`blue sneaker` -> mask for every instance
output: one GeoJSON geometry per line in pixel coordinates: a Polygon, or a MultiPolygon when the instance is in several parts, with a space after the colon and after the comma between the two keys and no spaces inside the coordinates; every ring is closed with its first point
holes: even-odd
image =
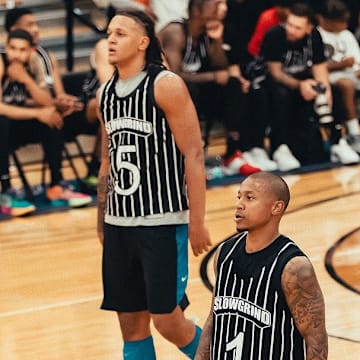
{"type": "Polygon", "coordinates": [[[8,215],[15,216],[13,217],[23,216],[31,213],[35,211],[36,209],[35,205],[26,200],[18,199],[16,199],[13,195],[7,194],[0,194],[0,209],[1,213],[8,215]]]}

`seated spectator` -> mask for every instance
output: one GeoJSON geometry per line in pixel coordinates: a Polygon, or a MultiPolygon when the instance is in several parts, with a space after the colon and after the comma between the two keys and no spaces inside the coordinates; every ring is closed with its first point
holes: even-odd
{"type": "MultiPolygon", "coordinates": [[[[242,118],[240,131],[241,135],[241,150],[244,158],[248,163],[264,171],[273,171],[277,169],[276,161],[270,160],[269,155],[264,143],[266,130],[269,124],[268,117],[269,112],[267,110],[268,106],[266,92],[262,85],[258,75],[253,76],[254,72],[248,70],[253,67],[254,62],[248,63],[249,59],[249,55],[243,56],[247,48],[241,49],[239,46],[242,40],[238,33],[236,16],[231,12],[235,12],[234,7],[229,7],[228,15],[225,20],[224,25],[224,48],[226,52],[229,64],[229,73],[231,77],[236,78],[240,81],[242,93],[241,105],[242,118]],[[241,74],[244,70],[244,75],[241,74]]],[[[266,70],[264,65],[262,69],[266,70]]]]}
{"type": "Polygon", "coordinates": [[[339,0],[328,0],[324,5],[323,10],[319,17],[320,26],[318,28],[325,46],[325,55],[328,61],[329,78],[331,83],[335,85],[340,89],[344,106],[346,113],[346,125],[349,143],[355,151],[360,152],[360,130],[358,116],[356,110],[356,90],[360,90],[360,47],[353,33],[348,30],[348,22],[350,15],[349,11],[344,3],[339,0]]]}
{"type": "Polygon", "coordinates": [[[265,35],[270,28],[281,23],[285,22],[286,19],[289,12],[289,9],[293,2],[293,0],[274,0],[274,6],[262,12],[259,17],[253,34],[248,44],[248,51],[253,57],[257,57],[260,52],[261,44],[265,35]]]}
{"type": "Polygon", "coordinates": [[[180,75],[186,81],[198,112],[199,118],[208,121],[212,121],[220,118],[224,120],[227,133],[227,146],[224,158],[224,174],[247,174],[261,170],[250,165],[244,160],[240,151],[241,145],[240,133],[242,119],[241,96],[241,84],[238,78],[229,75],[227,58],[222,46],[223,25],[218,20],[227,9],[225,0],[189,0],[189,21],[175,22],[166,27],[162,37],[165,56],[171,70],[180,75]]]}
{"type": "MultiPolygon", "coordinates": [[[[332,102],[332,93],[329,81],[323,43],[320,34],[313,24],[314,13],[306,4],[295,4],[291,9],[284,26],[280,25],[273,27],[266,35],[262,44],[261,54],[267,62],[270,76],[269,87],[273,112],[270,137],[273,154],[273,158],[278,164],[279,170],[286,171],[298,168],[301,164],[291,151],[290,140],[291,133],[297,133],[304,129],[310,113],[314,113],[313,109],[314,101],[319,97],[318,84],[324,86],[326,103],[329,113],[332,102]]],[[[341,135],[341,127],[334,122],[330,122],[331,116],[324,118],[318,118],[319,123],[328,122],[322,126],[329,137],[331,160],[346,164],[358,162],[360,158],[341,135]]]]}
{"type": "MultiPolygon", "coordinates": [[[[67,138],[80,133],[96,133],[97,123],[90,124],[82,112],[85,106],[78,97],[66,93],[62,82],[59,65],[57,60],[53,54],[42,47],[39,43],[40,39],[39,34],[39,29],[37,21],[31,10],[26,8],[15,8],[8,11],[5,18],[5,29],[8,31],[18,29],[22,29],[27,31],[32,35],[36,51],[33,56],[39,57],[46,74],[47,84],[53,96],[53,103],[64,118],[64,127],[63,129],[64,137],[67,138]]],[[[94,175],[91,168],[93,162],[91,162],[88,171],[92,176],[97,174],[97,168],[94,175]]],[[[97,155],[95,151],[93,155],[94,162],[98,162],[97,155]]],[[[60,191],[59,187],[51,197],[58,195],[60,191]]]]}
{"type": "Polygon", "coordinates": [[[63,144],[61,134],[59,130],[63,125],[63,121],[53,105],[51,96],[46,84],[45,74],[37,59],[32,59],[33,45],[31,34],[23,30],[14,30],[9,33],[5,48],[5,52],[0,55],[0,76],[1,80],[0,93],[1,98],[0,107],[0,171],[1,191],[0,202],[1,212],[15,216],[25,215],[35,210],[35,206],[27,201],[16,199],[11,188],[9,173],[9,159],[10,149],[27,142],[31,139],[42,143],[45,155],[49,162],[51,177],[51,183],[47,193],[53,193],[59,188],[57,197],[49,200],[67,200],[71,206],[85,205],[92,199],[64,188],[60,185],[62,180],[61,164],[63,144]]]}
{"type": "Polygon", "coordinates": [[[96,188],[98,181],[97,175],[99,167],[99,160],[101,156],[101,133],[97,117],[96,106],[96,93],[100,85],[108,81],[114,72],[114,67],[108,63],[108,43],[106,39],[99,39],[90,55],[90,71],[83,84],[83,99],[85,106],[86,119],[97,127],[97,135],[94,152],[88,168],[88,173],[84,181],[90,190],[96,190],[96,188]]]}

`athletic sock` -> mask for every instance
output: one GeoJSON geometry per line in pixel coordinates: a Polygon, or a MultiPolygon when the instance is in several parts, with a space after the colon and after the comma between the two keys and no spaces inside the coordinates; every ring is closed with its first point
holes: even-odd
{"type": "Polygon", "coordinates": [[[359,122],[357,118],[356,118],[346,121],[346,126],[349,134],[352,135],[360,135],[360,131],[359,122]]]}
{"type": "Polygon", "coordinates": [[[123,360],[155,360],[156,358],[152,335],[148,337],[142,340],[136,341],[128,341],[124,342],[123,351],[123,360]]]}
{"type": "Polygon", "coordinates": [[[202,330],[201,329],[199,326],[195,325],[195,331],[196,329],[195,335],[192,341],[187,345],[178,349],[182,352],[191,359],[194,359],[199,342],[202,330]]]}

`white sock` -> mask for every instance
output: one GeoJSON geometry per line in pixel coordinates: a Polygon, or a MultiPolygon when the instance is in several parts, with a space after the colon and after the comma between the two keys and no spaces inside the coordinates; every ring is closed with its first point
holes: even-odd
{"type": "Polygon", "coordinates": [[[357,118],[356,118],[346,121],[346,126],[349,134],[352,135],[360,135],[360,131],[359,122],[357,118]]]}

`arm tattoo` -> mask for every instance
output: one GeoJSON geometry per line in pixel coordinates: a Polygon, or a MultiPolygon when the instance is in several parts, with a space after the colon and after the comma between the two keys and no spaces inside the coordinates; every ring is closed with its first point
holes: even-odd
{"type": "Polygon", "coordinates": [[[295,322],[296,326],[306,342],[307,350],[307,360],[315,359],[320,360],[327,359],[328,347],[328,340],[325,325],[325,309],[323,296],[320,288],[313,268],[309,260],[304,257],[296,257],[289,261],[283,272],[282,279],[282,286],[286,300],[295,322]]]}
{"type": "Polygon", "coordinates": [[[211,312],[208,317],[206,322],[203,328],[201,336],[196,354],[195,359],[196,360],[210,360],[210,346],[212,342],[212,333],[213,323],[212,312],[211,312]]]}
{"type": "Polygon", "coordinates": [[[98,186],[97,191],[97,200],[98,206],[97,204],[98,210],[98,231],[103,231],[104,216],[106,204],[107,195],[108,191],[108,175],[104,175],[106,176],[99,176],[98,186]]]}

